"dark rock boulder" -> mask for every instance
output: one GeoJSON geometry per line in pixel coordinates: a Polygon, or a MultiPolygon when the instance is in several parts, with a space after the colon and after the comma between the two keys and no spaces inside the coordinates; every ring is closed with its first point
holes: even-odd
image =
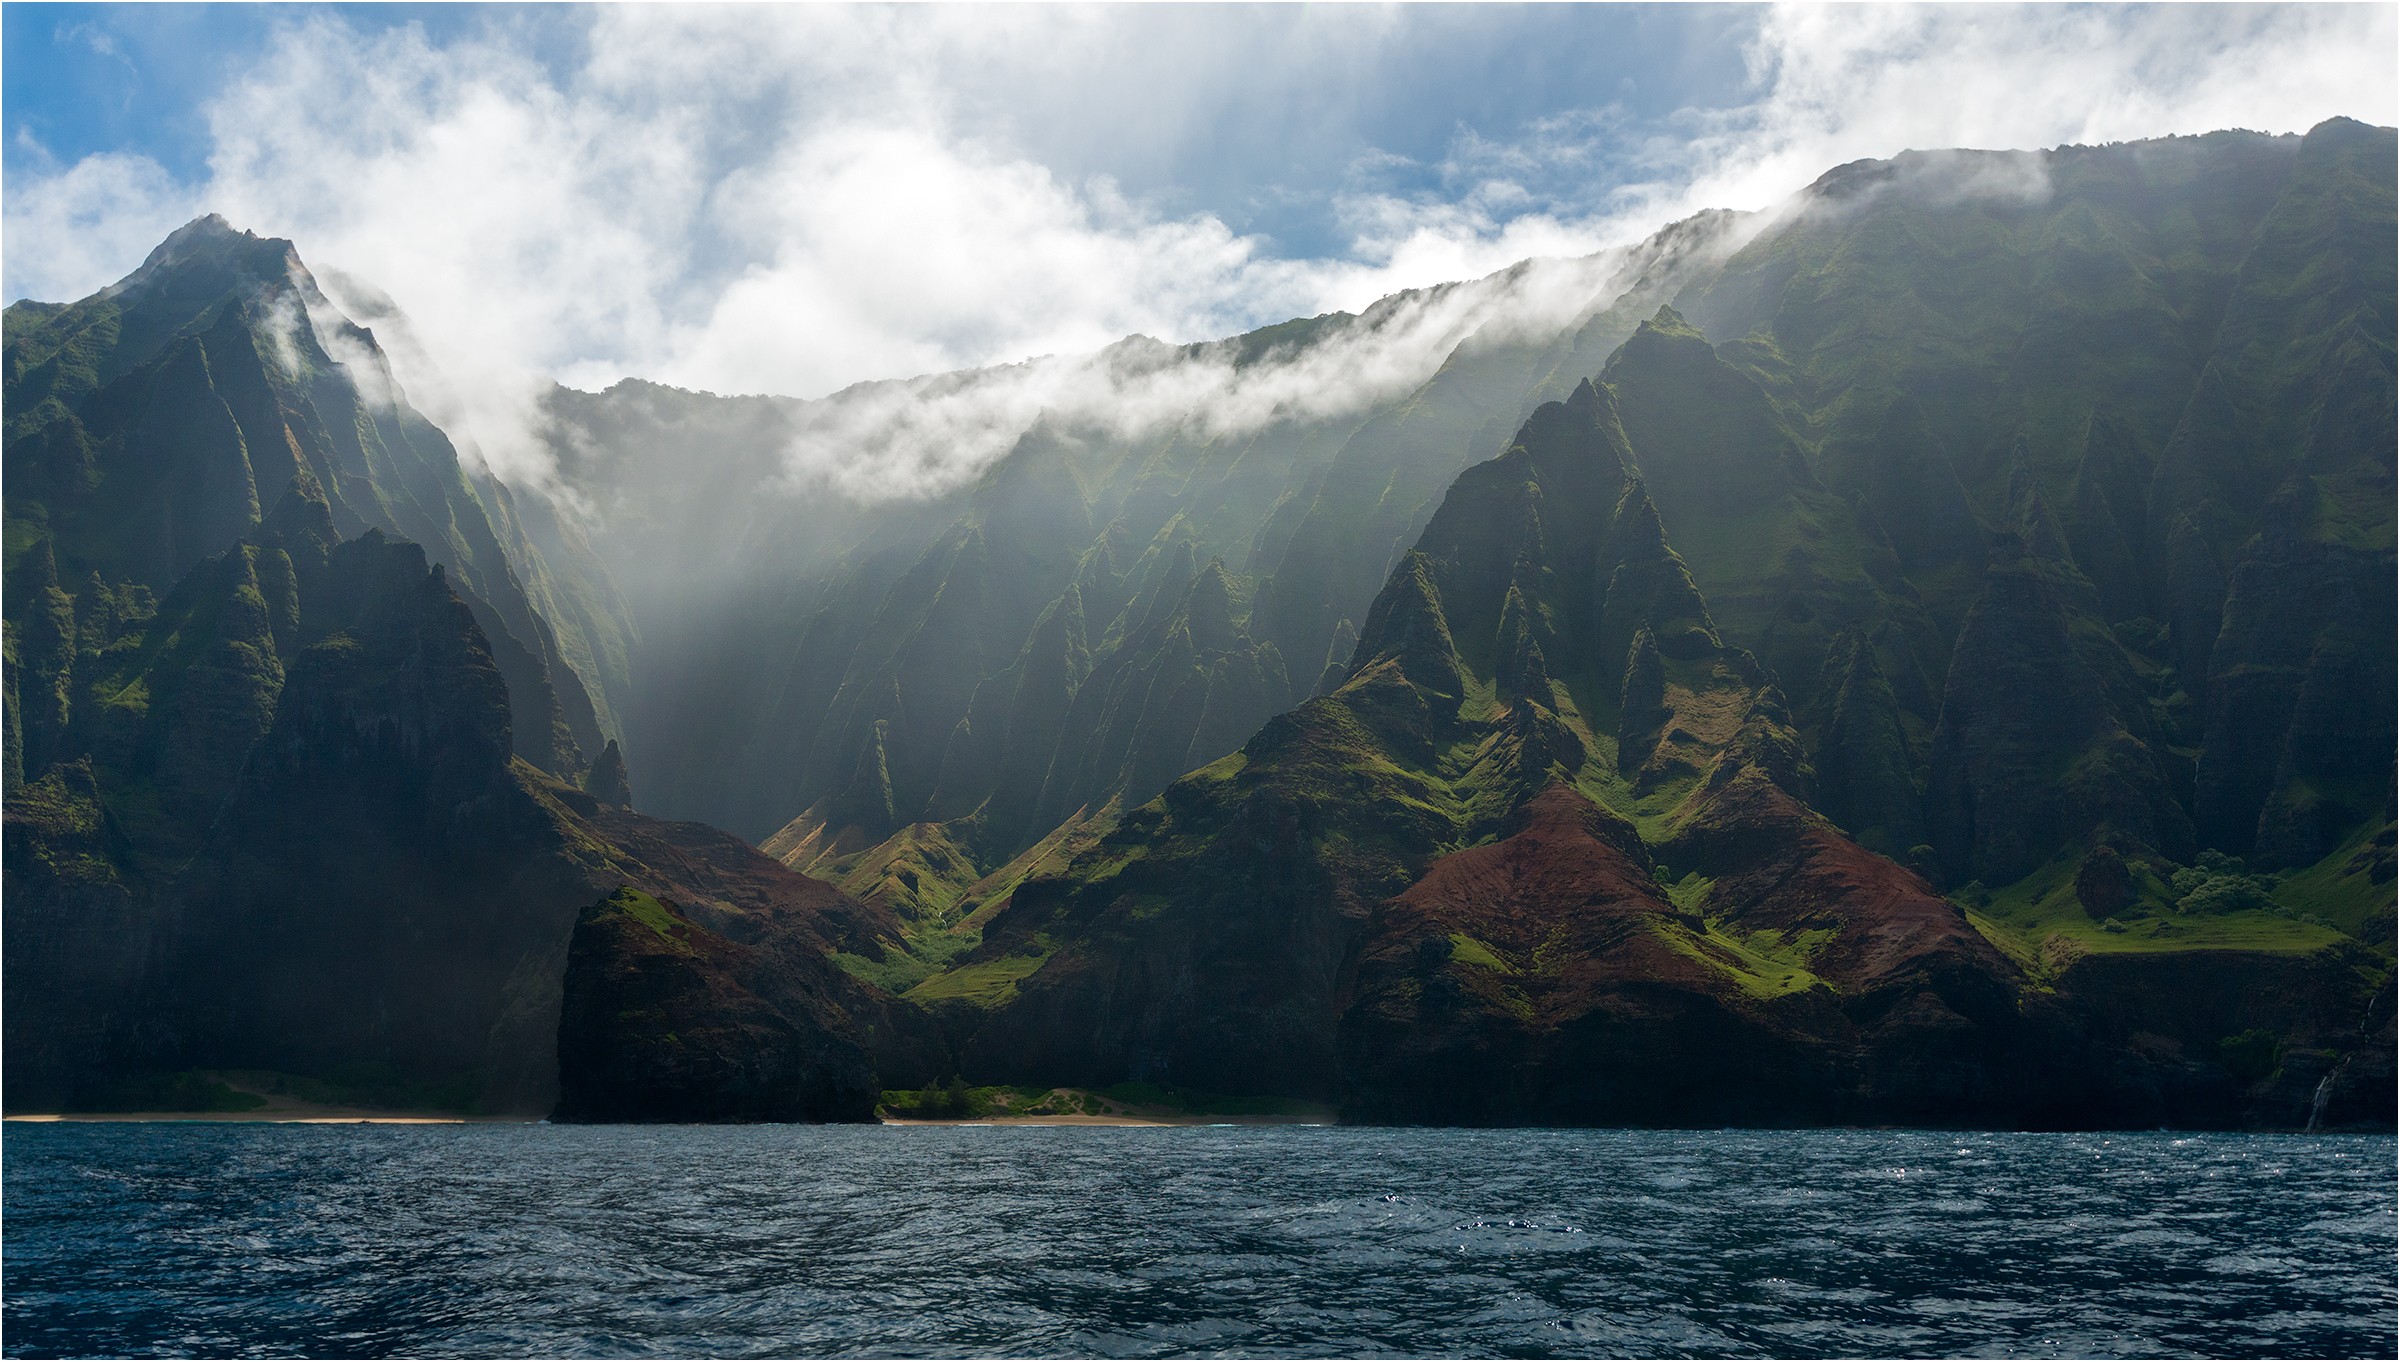
{"type": "Polygon", "coordinates": [[[2114,848],[2102,845],[2093,848],[2078,867],[2074,882],[2075,897],[2087,914],[2096,919],[2108,918],[2132,905],[2136,897],[2136,886],[2131,872],[2124,860],[2114,848]]]}

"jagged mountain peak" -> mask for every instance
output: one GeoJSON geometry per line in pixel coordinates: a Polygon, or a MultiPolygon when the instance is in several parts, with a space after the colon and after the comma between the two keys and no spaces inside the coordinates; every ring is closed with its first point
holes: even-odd
{"type": "Polygon", "coordinates": [[[1662,305],[1656,313],[1636,327],[1623,346],[1611,355],[1598,380],[1604,385],[1617,385],[1634,376],[1665,369],[1689,369],[1706,366],[1715,355],[1705,335],[1670,305],[1662,305]]]}
{"type": "Polygon", "coordinates": [[[1705,341],[1703,333],[1670,304],[1662,304],[1656,313],[1637,330],[1636,336],[1667,337],[1689,340],[1694,339],[1705,341]]]}
{"type": "Polygon", "coordinates": [[[120,297],[157,284],[174,273],[198,269],[225,269],[267,287],[283,284],[290,270],[300,264],[297,248],[286,238],[262,238],[253,231],[235,229],[223,216],[212,212],[194,220],[167,236],[135,271],[102,291],[102,297],[120,297]]]}
{"type": "Polygon", "coordinates": [[[11,311],[7,351],[7,506],[12,546],[37,537],[77,571],[163,593],[203,561],[259,533],[329,543],[375,530],[421,545],[468,599],[508,679],[519,752],[544,770],[573,779],[606,742],[595,707],[524,582],[544,578],[526,546],[508,519],[510,503],[496,486],[479,495],[449,438],[409,404],[371,332],[353,323],[325,296],[289,241],[237,230],[214,214],[179,228],[119,285],[36,317],[11,311]]]}

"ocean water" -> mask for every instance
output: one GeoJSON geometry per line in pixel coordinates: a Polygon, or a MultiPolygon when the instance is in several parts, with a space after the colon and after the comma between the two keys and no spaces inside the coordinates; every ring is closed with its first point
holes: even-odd
{"type": "Polygon", "coordinates": [[[1777,1132],[1438,1131],[1329,1128],[949,1128],[128,1125],[10,1125],[1,1138],[0,1347],[8,1355],[1202,1355],[1477,1356],[2155,1355],[2392,1357],[2395,1353],[2395,1140],[2385,1137],[1777,1132]]]}

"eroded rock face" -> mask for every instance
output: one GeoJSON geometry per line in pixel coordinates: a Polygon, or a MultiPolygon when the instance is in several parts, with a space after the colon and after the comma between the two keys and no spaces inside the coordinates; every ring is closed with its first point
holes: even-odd
{"type": "Polygon", "coordinates": [[[1887,856],[1901,857],[1924,839],[1923,796],[1914,779],[1915,756],[1895,693],[1879,663],[1873,641],[1860,629],[1838,635],[1826,660],[1825,681],[1817,690],[1827,718],[1815,748],[1816,802],[1838,825],[1851,830],[1863,844],[1887,856]]]}
{"type": "Polygon", "coordinates": [[[2393,718],[2380,698],[2394,691],[2393,556],[2311,541],[2293,521],[2317,508],[2295,507],[2248,548],[2232,575],[2212,659],[2206,737],[2198,769],[2196,821],[2208,844],[2258,856],[2267,867],[2305,866],[2333,849],[2342,833],[2370,814],[2389,793],[2393,718]]]}
{"type": "Polygon", "coordinates": [[[1691,929],[1697,917],[1673,905],[1651,872],[1649,852],[1630,826],[1564,785],[1555,785],[1514,813],[1501,840],[1443,856],[1407,891],[1378,906],[1367,929],[1340,1028],[1345,1116],[1364,1121],[1515,1124],[1550,1121],[1650,1124],[1736,1120],[1784,1110],[1826,1078],[1824,1056],[1811,1056],[1724,979],[1691,929]]]}
{"type": "Polygon", "coordinates": [[[2008,883],[2033,870],[2064,845],[2106,829],[2171,854],[2189,855],[2191,832],[2150,747],[2131,730],[2111,697],[2125,686],[2101,669],[2123,670],[2107,637],[2079,643],[2076,633],[2090,618],[2075,602],[2080,579],[2051,562],[2018,551],[1995,560],[1954,649],[1932,753],[1927,796],[1932,842],[1953,879],[2008,883]]]}
{"type": "MultiPolygon", "coordinates": [[[[572,779],[603,745],[594,703],[523,584],[539,557],[513,564],[448,439],[400,396],[372,334],[345,318],[320,290],[290,241],[256,237],[210,215],[178,229],[131,277],[68,307],[10,310],[7,351],[9,521],[14,542],[36,537],[88,610],[96,601],[86,576],[110,593],[131,585],[164,597],[197,568],[245,542],[274,538],[266,522],[292,490],[319,506],[326,542],[375,531],[420,545],[479,619],[489,652],[509,684],[514,752],[550,773],[572,779]]],[[[9,619],[24,613],[16,589],[10,590],[9,619]]]]}
{"type": "Polygon", "coordinates": [[[695,922],[671,904],[626,888],[585,909],[578,917],[566,964],[559,1050],[560,1098],[553,1119],[578,1122],[871,1121],[877,1096],[876,1073],[855,1023],[833,995],[831,969],[819,956],[812,963],[766,944],[738,942],[695,922]]]}

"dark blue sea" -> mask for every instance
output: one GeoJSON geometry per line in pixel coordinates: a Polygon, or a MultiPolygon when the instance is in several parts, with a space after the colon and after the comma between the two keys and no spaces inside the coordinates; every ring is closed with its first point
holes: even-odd
{"type": "Polygon", "coordinates": [[[1559,1356],[2395,1356],[2395,1141],[2387,1137],[1966,1134],[1909,1132],[1491,1132],[1314,1128],[947,1128],[132,1125],[9,1125],[0,1249],[0,1345],[7,1355],[1559,1356]]]}

